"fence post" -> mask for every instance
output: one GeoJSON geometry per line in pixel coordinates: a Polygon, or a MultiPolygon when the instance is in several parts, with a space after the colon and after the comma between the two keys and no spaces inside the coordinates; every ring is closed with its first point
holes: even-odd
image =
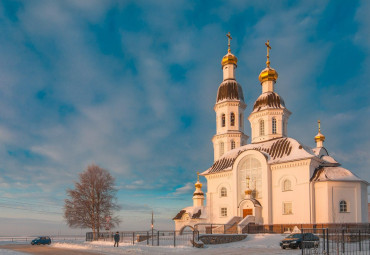
{"type": "Polygon", "coordinates": [[[325,233],[326,235],[325,230],[326,229],[322,229],[323,235],[323,250],[322,250],[324,254],[325,250],[325,245],[326,239],[325,241],[326,238],[325,233]]]}
{"type": "Polygon", "coordinates": [[[305,244],[305,235],[303,229],[301,231],[302,235],[301,250],[301,254],[303,255],[304,254],[305,244]]]}
{"type": "Polygon", "coordinates": [[[326,237],[327,245],[327,253],[328,255],[330,251],[329,244],[329,230],[327,227],[326,231],[327,237],[326,235],[327,239],[326,237]]]}
{"type": "Polygon", "coordinates": [[[159,230],[157,233],[157,246],[159,246],[159,230]]]}
{"type": "Polygon", "coordinates": [[[149,245],[149,231],[147,231],[147,245],[149,245]]]}
{"type": "Polygon", "coordinates": [[[361,230],[359,230],[359,251],[363,250],[360,248],[362,248],[361,245],[361,230]]]}
{"type": "Polygon", "coordinates": [[[174,247],[176,247],[176,231],[174,231],[174,247]]]}
{"type": "Polygon", "coordinates": [[[195,244],[195,240],[194,235],[195,235],[195,231],[193,229],[193,242],[192,243],[194,248],[195,244]]]}
{"type": "Polygon", "coordinates": [[[133,232],[132,238],[133,236],[132,242],[134,246],[134,240],[135,232],[133,232]]]}
{"type": "Polygon", "coordinates": [[[344,233],[344,229],[342,229],[342,253],[345,253],[345,246],[344,233]]]}
{"type": "Polygon", "coordinates": [[[212,225],[211,223],[211,234],[213,234],[213,230],[212,225]]]}

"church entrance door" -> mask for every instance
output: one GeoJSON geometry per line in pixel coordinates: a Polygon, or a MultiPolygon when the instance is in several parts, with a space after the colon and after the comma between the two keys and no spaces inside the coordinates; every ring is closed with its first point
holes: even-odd
{"type": "Polygon", "coordinates": [[[249,215],[253,215],[253,209],[243,209],[243,218],[244,218],[249,215]]]}

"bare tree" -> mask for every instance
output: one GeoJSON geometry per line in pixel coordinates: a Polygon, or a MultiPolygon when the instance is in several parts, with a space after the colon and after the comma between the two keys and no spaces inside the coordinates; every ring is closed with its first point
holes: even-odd
{"type": "Polygon", "coordinates": [[[106,223],[105,218],[110,216],[109,227],[114,227],[120,223],[119,217],[113,215],[115,211],[119,211],[120,207],[116,202],[116,198],[115,196],[117,191],[114,186],[115,179],[110,174],[107,170],[103,169],[96,165],[89,165],[86,170],[79,175],[79,182],[75,182],[75,188],[67,190],[68,199],[65,199],[64,216],[67,222],[68,226],[75,228],[92,228],[94,241],[99,235],[99,231],[106,223]]]}

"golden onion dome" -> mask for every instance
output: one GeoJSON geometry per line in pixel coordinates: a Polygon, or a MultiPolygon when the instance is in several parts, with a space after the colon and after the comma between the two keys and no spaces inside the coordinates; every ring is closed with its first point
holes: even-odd
{"type": "Polygon", "coordinates": [[[325,136],[319,132],[315,137],[315,140],[316,142],[321,141],[325,141],[325,136]]]}
{"type": "Polygon", "coordinates": [[[232,38],[230,34],[230,32],[226,35],[228,38],[228,53],[223,57],[221,62],[222,66],[222,67],[228,64],[233,64],[237,66],[237,61],[238,61],[236,56],[231,53],[230,44],[230,42],[232,38]]]}
{"type": "Polygon", "coordinates": [[[197,172],[197,182],[195,184],[195,188],[202,188],[202,184],[199,180],[199,172],[197,172]]]}
{"type": "Polygon", "coordinates": [[[233,64],[237,66],[237,57],[230,52],[230,48],[229,51],[224,57],[223,57],[221,62],[222,66],[222,67],[228,64],[233,64]]]}
{"type": "Polygon", "coordinates": [[[263,70],[262,71],[259,76],[259,80],[262,84],[265,81],[276,81],[278,77],[278,74],[275,69],[272,68],[268,66],[263,70]]]}
{"type": "Polygon", "coordinates": [[[202,188],[202,183],[200,183],[199,181],[195,183],[195,187],[198,188],[202,188]]]}
{"type": "Polygon", "coordinates": [[[325,137],[321,132],[321,123],[319,119],[318,122],[318,133],[315,137],[315,142],[321,141],[323,142],[325,141],[325,137]]]}
{"type": "Polygon", "coordinates": [[[259,80],[262,84],[265,81],[276,81],[278,77],[278,74],[275,69],[274,69],[270,67],[269,52],[271,48],[269,41],[269,39],[265,44],[267,48],[267,55],[266,68],[263,70],[261,72],[259,76],[259,80]]]}
{"type": "Polygon", "coordinates": [[[251,195],[253,191],[251,189],[247,188],[245,191],[245,195],[251,195]]]}

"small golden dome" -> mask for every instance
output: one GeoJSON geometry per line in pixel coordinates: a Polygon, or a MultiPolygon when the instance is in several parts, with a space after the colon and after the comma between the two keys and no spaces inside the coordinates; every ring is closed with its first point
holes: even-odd
{"type": "Polygon", "coordinates": [[[228,38],[228,53],[223,57],[221,62],[222,66],[222,67],[228,64],[233,64],[237,66],[237,57],[231,53],[230,44],[231,44],[230,42],[232,38],[230,34],[230,32],[229,31],[227,35],[226,35],[228,38]]]}
{"type": "Polygon", "coordinates": [[[278,77],[278,74],[275,69],[271,68],[270,65],[270,59],[269,52],[271,48],[269,41],[269,39],[265,44],[267,48],[267,55],[266,68],[263,70],[262,71],[259,76],[259,80],[262,84],[265,81],[276,81],[278,77]]]}
{"type": "Polygon", "coordinates": [[[197,172],[197,182],[195,184],[195,188],[202,188],[202,184],[199,180],[199,172],[197,172]]]}
{"type": "Polygon", "coordinates": [[[199,181],[195,183],[195,187],[198,188],[202,188],[202,183],[200,183],[199,181]]]}
{"type": "Polygon", "coordinates": [[[237,66],[237,61],[238,61],[236,56],[234,55],[229,51],[224,57],[223,57],[221,62],[222,66],[224,66],[228,64],[233,64],[237,66]]]}
{"type": "Polygon", "coordinates": [[[315,140],[316,142],[321,141],[325,141],[325,136],[319,132],[315,137],[315,140]]]}
{"type": "Polygon", "coordinates": [[[278,77],[278,74],[275,69],[271,68],[272,67],[268,67],[263,70],[262,71],[259,76],[259,80],[262,84],[265,81],[276,81],[278,77]]]}
{"type": "Polygon", "coordinates": [[[251,195],[252,194],[252,190],[248,188],[245,190],[245,195],[251,195]]]}
{"type": "Polygon", "coordinates": [[[321,141],[323,142],[325,141],[325,137],[321,132],[321,123],[319,119],[318,122],[318,126],[319,128],[318,133],[315,137],[315,142],[321,141]]]}

